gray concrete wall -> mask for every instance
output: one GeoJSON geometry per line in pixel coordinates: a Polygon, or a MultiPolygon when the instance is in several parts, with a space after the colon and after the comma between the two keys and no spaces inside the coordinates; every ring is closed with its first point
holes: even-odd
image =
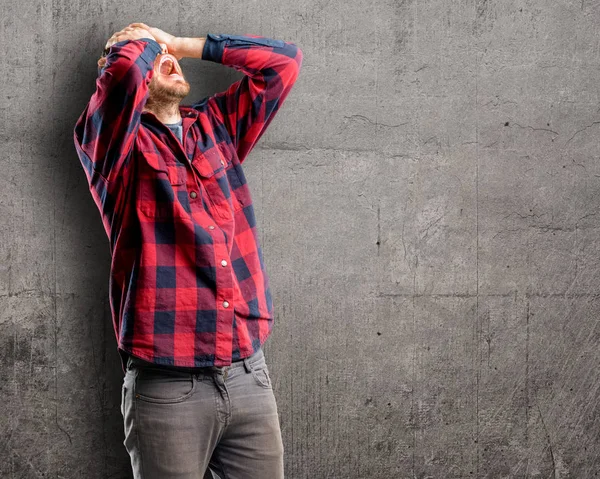
{"type": "MultiPolygon", "coordinates": [[[[2,25],[0,119],[0,356],[0,477],[122,478],[130,475],[119,410],[121,377],[108,304],[109,246],[70,138],[74,123],[93,91],[97,57],[109,35],[133,21],[145,21],[175,34],[254,33],[295,41],[305,53],[302,73],[286,104],[245,165],[254,198],[276,312],[275,330],[266,348],[280,410],[288,478],[591,478],[600,474],[599,307],[600,79],[600,3],[589,0],[430,0],[210,2],[7,0],[0,7],[2,25]]],[[[239,75],[220,65],[188,60],[182,64],[194,86],[189,101],[225,88],[239,75]]]]}

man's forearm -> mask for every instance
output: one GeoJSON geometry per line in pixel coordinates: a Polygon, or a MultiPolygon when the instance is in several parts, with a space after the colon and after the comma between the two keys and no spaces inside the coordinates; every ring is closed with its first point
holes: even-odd
{"type": "Polygon", "coordinates": [[[204,47],[206,39],[205,37],[199,37],[195,38],[189,37],[177,37],[176,52],[177,56],[192,58],[202,58],[202,54],[204,47]]]}
{"type": "Polygon", "coordinates": [[[302,61],[302,52],[294,43],[251,34],[245,35],[217,34],[207,33],[202,49],[194,48],[196,54],[203,60],[215,62],[234,69],[244,74],[243,78],[231,84],[226,90],[215,95],[209,99],[213,112],[221,111],[220,119],[225,125],[235,147],[241,164],[261,136],[286,98],[297,78],[302,61]]]}

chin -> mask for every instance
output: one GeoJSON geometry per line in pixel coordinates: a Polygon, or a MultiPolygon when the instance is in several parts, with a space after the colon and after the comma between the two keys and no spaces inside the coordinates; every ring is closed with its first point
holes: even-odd
{"type": "Polygon", "coordinates": [[[188,82],[184,80],[178,80],[164,81],[155,77],[151,82],[149,86],[150,88],[150,95],[156,100],[170,101],[181,100],[190,93],[190,86],[188,82]]]}
{"type": "Polygon", "coordinates": [[[164,89],[173,93],[173,94],[177,94],[185,96],[189,93],[190,87],[189,83],[183,79],[181,80],[175,80],[161,81],[160,83],[164,89]]]}
{"type": "Polygon", "coordinates": [[[189,94],[190,89],[189,84],[180,84],[182,85],[172,86],[169,90],[172,95],[181,98],[183,98],[189,94]]]}

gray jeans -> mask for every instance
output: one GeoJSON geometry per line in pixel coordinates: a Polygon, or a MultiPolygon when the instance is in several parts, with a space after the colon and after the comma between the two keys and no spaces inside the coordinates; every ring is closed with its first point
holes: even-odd
{"type": "Polygon", "coordinates": [[[251,357],[223,368],[214,367],[191,373],[183,370],[167,370],[135,358],[129,359],[123,384],[121,410],[124,420],[125,437],[124,444],[130,456],[135,479],[197,479],[217,477],[224,479],[283,479],[283,447],[276,404],[264,356],[261,349],[251,357]]]}

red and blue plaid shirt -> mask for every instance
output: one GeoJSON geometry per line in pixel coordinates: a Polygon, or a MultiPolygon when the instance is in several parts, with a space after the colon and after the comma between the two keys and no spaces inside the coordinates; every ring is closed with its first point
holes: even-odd
{"type": "Polygon", "coordinates": [[[220,35],[208,34],[201,59],[222,63],[246,74],[227,89],[190,106],[180,106],[183,130],[183,143],[151,112],[143,112],[156,56],[162,52],[158,43],[148,38],[114,43],[107,56],[107,62],[96,82],[96,90],[74,128],[75,146],[108,237],[112,258],[109,285],[109,296],[117,343],[123,361],[130,354],[159,365],[187,367],[224,366],[258,351],[272,329],[273,311],[269,282],[257,233],[254,209],[242,164],[271,121],[295,83],[302,63],[302,51],[292,43],[251,35],[220,35]]]}

